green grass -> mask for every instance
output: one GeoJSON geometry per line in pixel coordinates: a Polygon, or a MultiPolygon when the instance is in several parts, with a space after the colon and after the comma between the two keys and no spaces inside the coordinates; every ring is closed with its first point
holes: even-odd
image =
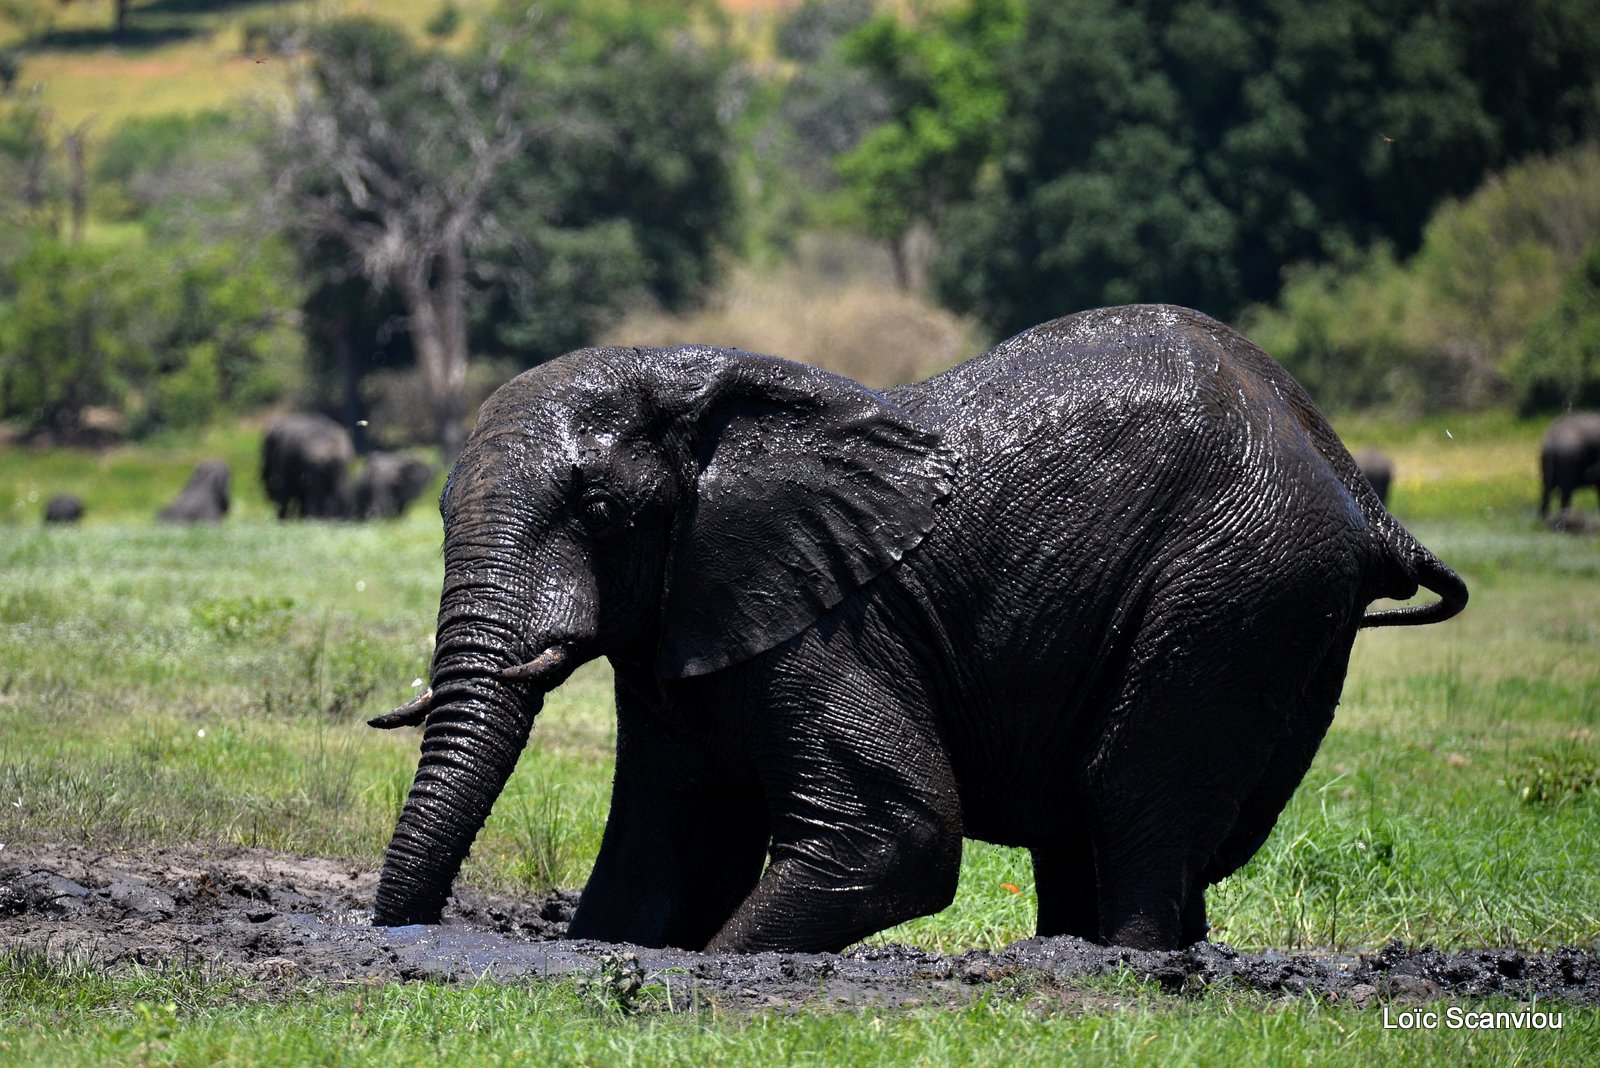
{"type": "Polygon", "coordinates": [[[84,525],[97,527],[107,523],[147,521],[178,494],[196,464],[207,459],[221,459],[229,464],[232,476],[231,519],[264,519],[274,514],[259,479],[263,419],[251,417],[213,428],[198,435],[159,438],[137,445],[123,445],[97,450],[38,448],[17,444],[0,446],[0,526],[38,524],[47,499],[59,493],[73,493],[85,502],[84,525]]]}
{"type": "MultiPolygon", "coordinates": [[[[850,1007],[824,1012],[748,1012],[707,1000],[666,1013],[666,987],[659,976],[645,991],[642,1011],[626,1016],[574,983],[354,986],[305,985],[287,996],[266,999],[252,984],[198,970],[98,969],[90,958],[59,961],[15,955],[0,961],[6,996],[0,1000],[0,1057],[9,1065],[164,1063],[220,1065],[389,1063],[647,1065],[694,1063],[865,1065],[1012,1063],[1021,1052],[1028,1063],[1206,1065],[1226,1056],[1244,1063],[1301,1063],[1429,1065],[1445,1058],[1493,1058],[1498,1063],[1581,1063],[1600,1051],[1600,1010],[1545,1006],[1564,1015],[1559,1031],[1386,1030],[1381,1010],[1349,1010],[1309,998],[1274,1001],[1225,989],[1174,999],[1124,974],[1065,990],[1046,985],[1012,985],[957,1009],[850,1007]]],[[[1471,1010],[1509,1009],[1507,1002],[1477,1002],[1471,1010]]]]}
{"type": "MultiPolygon", "coordinates": [[[[1364,1065],[1374,1062],[1428,1065],[1453,1057],[1511,1063],[1585,1063],[1600,1051],[1600,1010],[1541,1006],[1564,1014],[1560,1031],[1386,1030],[1381,1010],[1355,1011],[1307,998],[1275,1001],[1222,989],[1179,1000],[1122,975],[1068,990],[1020,984],[987,995],[962,1008],[841,1008],[832,1012],[752,1013],[705,1000],[664,1014],[665,990],[659,979],[643,993],[643,1009],[630,1016],[572,984],[443,986],[425,983],[344,989],[308,984],[286,997],[263,1000],[248,984],[195,971],[104,973],[90,961],[50,962],[17,956],[0,959],[0,1057],[8,1064],[406,1064],[447,1062],[454,1065],[526,1063],[633,1065],[684,1064],[960,1064],[1023,1063],[1170,1065],[1241,1063],[1364,1065]]],[[[1480,1002],[1471,1011],[1513,1007],[1502,1002],[1480,1002]]]]}
{"type": "MultiPolygon", "coordinates": [[[[426,667],[442,568],[436,514],[424,503],[397,524],[279,524],[271,520],[252,468],[260,431],[248,426],[97,454],[10,449],[0,459],[0,840],[143,845],[183,840],[265,846],[377,866],[416,761],[415,732],[371,732],[361,721],[406,699],[426,667]],[[215,454],[234,463],[236,514],[217,528],[168,528],[151,519],[198,459],[215,454]],[[90,504],[79,528],[44,529],[28,494],[78,491],[90,504]]],[[[1596,944],[1600,916],[1600,545],[1544,531],[1533,518],[1535,425],[1485,419],[1401,430],[1373,424],[1399,469],[1395,512],[1473,586],[1469,612],[1443,627],[1367,632],[1359,639],[1336,724],[1274,834],[1252,863],[1211,893],[1216,936],[1242,948],[1377,947],[1392,937],[1447,946],[1596,944]]],[[[619,1018],[570,985],[270,989],[219,975],[123,972],[15,955],[0,958],[0,1063],[368,1063],[503,1060],[938,1063],[1009,1057],[1024,1048],[1045,1059],[1157,1063],[1494,1057],[1536,1062],[1592,1060],[1600,1044],[1595,1012],[1572,1013],[1563,1032],[1385,1032],[1376,1012],[1222,992],[1175,1000],[1131,984],[998,992],[970,1008],[748,1016],[727,1006],[619,1018]]],[[[520,893],[582,884],[597,847],[608,796],[614,735],[606,670],[591,664],[554,694],[462,877],[475,886],[520,893]]],[[[946,949],[998,945],[1032,933],[1032,877],[1025,852],[970,842],[953,907],[877,937],[946,949]]]]}
{"type": "MultiPolygon", "coordinates": [[[[21,87],[40,85],[42,102],[68,127],[90,119],[97,135],[124,119],[225,107],[242,100],[271,97],[283,91],[286,75],[284,56],[248,56],[241,51],[243,27],[251,23],[280,18],[365,14],[396,22],[420,39],[427,24],[443,5],[443,0],[386,0],[382,5],[351,0],[329,4],[294,0],[237,0],[224,4],[173,3],[168,0],[134,0],[131,7],[129,41],[119,45],[110,41],[111,0],[80,0],[65,6],[54,0],[34,0],[50,11],[44,39],[27,49],[18,83],[21,87]]],[[[464,16],[461,28],[446,42],[454,47],[470,40],[477,17],[495,7],[495,0],[453,0],[464,16]]],[[[15,30],[0,22],[0,46],[15,42],[15,30]]]]}
{"type": "Polygon", "coordinates": [[[1534,517],[1539,498],[1539,442],[1549,420],[1519,420],[1506,413],[1495,412],[1466,415],[1437,415],[1404,423],[1376,416],[1354,416],[1332,420],[1345,441],[1353,447],[1374,446],[1388,454],[1395,466],[1389,504],[1403,521],[1438,518],[1495,520],[1534,517]]]}

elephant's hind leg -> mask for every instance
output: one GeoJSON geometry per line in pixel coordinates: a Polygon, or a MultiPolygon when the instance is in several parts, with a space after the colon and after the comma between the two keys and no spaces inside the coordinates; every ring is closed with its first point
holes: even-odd
{"type": "Polygon", "coordinates": [[[1344,685],[1354,634],[1332,645],[1313,673],[1298,704],[1284,724],[1257,787],[1242,804],[1235,826],[1218,850],[1204,876],[1206,885],[1220,881],[1245,864],[1265,843],[1282,812],[1306,774],[1332,720],[1344,685]]]}
{"type": "Polygon", "coordinates": [[[1187,610],[1159,616],[1136,641],[1124,683],[1107,721],[1108,729],[1089,765],[1093,833],[1100,895],[1100,935],[1110,943],[1141,948],[1178,948],[1205,935],[1204,890],[1226,845],[1257,845],[1296,783],[1322,732],[1304,732],[1294,753],[1276,754],[1286,726],[1302,715],[1302,705],[1329,647],[1328,614],[1340,611],[1306,583],[1295,590],[1258,591],[1256,615],[1247,629],[1227,617],[1226,604],[1210,619],[1194,611],[1195,598],[1180,599],[1187,610]]]}

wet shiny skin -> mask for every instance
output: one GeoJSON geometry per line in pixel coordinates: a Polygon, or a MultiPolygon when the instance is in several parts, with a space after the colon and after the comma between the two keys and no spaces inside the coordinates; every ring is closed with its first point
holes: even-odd
{"type": "Polygon", "coordinates": [[[1389,516],[1304,392],[1270,359],[1228,328],[1187,309],[1142,305],[1083,313],[1037,327],[930,381],[878,394],[818,369],[721,349],[584,350],[521,375],[488,400],[443,496],[446,573],[421,764],[379,880],[378,923],[431,922],[524,741],[542,693],[580,662],[604,654],[616,668],[619,739],[613,807],[597,862],[571,926],[571,937],[741,951],[833,949],[950,901],[964,835],[1031,848],[1036,866],[1041,931],[1148,948],[1178,946],[1205,936],[1204,889],[1258,849],[1309,763],[1332,716],[1357,628],[1444,620],[1465,604],[1465,586],[1389,516]],[[1434,605],[1364,616],[1372,599],[1410,596],[1420,584],[1442,595],[1434,605]],[[562,671],[528,682],[506,671],[560,646],[562,671]]]}

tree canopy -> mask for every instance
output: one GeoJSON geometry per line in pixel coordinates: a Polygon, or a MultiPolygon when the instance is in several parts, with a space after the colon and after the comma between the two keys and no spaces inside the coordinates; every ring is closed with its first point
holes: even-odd
{"type": "Polygon", "coordinates": [[[1061,0],[1030,5],[1022,34],[995,57],[1007,114],[984,181],[944,214],[934,288],[944,301],[1006,332],[1085,306],[1140,300],[1184,302],[1227,319],[1248,303],[1274,299],[1289,264],[1328,261],[1383,240],[1403,256],[1417,247],[1429,212],[1441,199],[1468,193],[1488,172],[1524,155],[1571,145],[1588,132],[1596,116],[1596,71],[1600,71],[1600,3],[1595,0],[1277,0],[1266,5],[1228,0],[1061,0]]]}
{"type": "Polygon", "coordinates": [[[306,304],[310,336],[364,370],[375,349],[373,305],[390,298],[401,305],[403,327],[426,384],[437,439],[450,455],[461,439],[468,354],[510,356],[525,366],[585,341],[601,318],[641,294],[674,308],[698,294],[712,276],[714,251],[731,226],[735,205],[725,127],[716,105],[724,59],[686,34],[682,17],[633,3],[582,11],[577,3],[552,3],[527,12],[512,4],[486,25],[477,44],[461,55],[421,47],[387,24],[367,19],[341,19],[313,28],[305,37],[308,73],[271,157],[286,226],[298,234],[306,263],[322,281],[306,304]]]}
{"type": "Polygon", "coordinates": [[[1008,103],[996,71],[995,58],[1016,44],[1024,17],[1019,0],[973,0],[968,4],[935,15],[929,27],[911,27],[886,14],[861,26],[845,41],[844,54],[869,73],[887,97],[891,118],[870,132],[838,160],[839,171],[860,204],[862,225],[870,235],[890,242],[902,288],[910,281],[901,241],[919,221],[937,226],[951,205],[971,197],[981,171],[1000,146],[1008,103]]]}

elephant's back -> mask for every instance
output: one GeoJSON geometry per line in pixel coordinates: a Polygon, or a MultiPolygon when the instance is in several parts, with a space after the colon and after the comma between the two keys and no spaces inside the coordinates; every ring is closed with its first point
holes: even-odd
{"type": "Polygon", "coordinates": [[[1309,629],[1353,634],[1365,604],[1388,583],[1383,510],[1347,452],[1299,385],[1261,350],[1227,327],[1196,312],[1160,305],[1096,310],[1042,325],[951,371],[895,396],[935,428],[958,459],[956,490],[921,550],[907,556],[909,580],[942,621],[941,648],[986,650],[949,668],[965,709],[947,728],[959,736],[976,722],[982,734],[956,763],[972,834],[1020,843],[1023,800],[1009,784],[1051,780],[1046,769],[1079,767],[1117,683],[1116,666],[1127,662],[1141,636],[1176,642],[1270,619],[1305,618],[1309,629]]]}
{"type": "Polygon", "coordinates": [[[1565,454],[1576,454],[1588,449],[1600,449],[1600,413],[1582,411],[1565,414],[1553,421],[1543,439],[1541,449],[1544,455],[1565,454]]]}
{"type": "Polygon", "coordinates": [[[1152,600],[1224,560],[1261,597],[1273,589],[1328,582],[1343,590],[1340,612],[1355,619],[1365,604],[1394,587],[1391,547],[1401,532],[1304,390],[1264,352],[1224,325],[1190,310],[1166,306],[1136,306],[1081,313],[1032,329],[959,368],[899,393],[957,458],[956,485],[912,569],[936,603],[986,606],[971,615],[975,629],[1023,618],[1028,639],[1059,651],[1094,646],[1101,636],[1117,632],[1152,600]]]}
{"type": "Polygon", "coordinates": [[[1303,392],[1277,363],[1231,328],[1192,309],[1169,305],[1134,305],[1086,310],[1036,326],[927,381],[890,392],[894,398],[954,432],[971,423],[995,422],[1025,431],[1040,416],[1060,419],[1080,409],[1135,413],[1151,408],[1183,409],[1200,400],[1213,409],[1291,408],[1290,395],[1303,392]]]}
{"type": "Polygon", "coordinates": [[[1197,480],[1209,479],[1214,492],[1224,480],[1253,483],[1295,477],[1343,507],[1365,487],[1353,459],[1300,385],[1262,350],[1222,323],[1190,309],[1166,305],[1137,305],[1085,311],[1035,327],[940,375],[892,394],[967,462],[968,476],[990,481],[1076,478],[1108,489],[1144,474],[1170,474],[1187,464],[1197,480]]]}

